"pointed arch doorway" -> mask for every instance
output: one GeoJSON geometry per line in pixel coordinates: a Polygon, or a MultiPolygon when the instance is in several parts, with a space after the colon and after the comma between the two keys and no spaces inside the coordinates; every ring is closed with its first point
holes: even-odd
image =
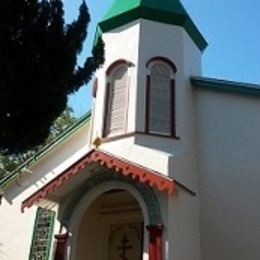
{"type": "Polygon", "coordinates": [[[76,240],[78,241],[76,247],[75,260],[89,259],[96,260],[139,260],[143,259],[143,225],[144,221],[141,209],[136,199],[126,190],[114,189],[104,193],[95,200],[91,204],[83,215],[80,222],[76,240]]]}

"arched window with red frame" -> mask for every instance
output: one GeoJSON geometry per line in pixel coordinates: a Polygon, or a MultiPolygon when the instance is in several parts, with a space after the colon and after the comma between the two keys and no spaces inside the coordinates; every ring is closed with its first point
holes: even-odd
{"type": "Polygon", "coordinates": [[[172,137],[176,137],[175,128],[175,76],[177,69],[173,62],[166,58],[162,57],[154,57],[148,61],[147,66],[147,82],[146,105],[146,120],[145,131],[147,134],[151,134],[172,137]]]}
{"type": "Polygon", "coordinates": [[[107,79],[106,98],[105,114],[104,123],[103,136],[106,137],[122,134],[126,132],[127,122],[127,116],[128,94],[128,72],[129,62],[123,60],[119,60],[110,65],[106,72],[107,79]]]}

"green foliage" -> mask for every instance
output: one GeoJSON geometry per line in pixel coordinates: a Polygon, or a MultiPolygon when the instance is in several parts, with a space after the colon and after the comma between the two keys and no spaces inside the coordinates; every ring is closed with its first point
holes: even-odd
{"type": "Polygon", "coordinates": [[[68,95],[78,90],[83,84],[87,84],[94,72],[104,61],[104,45],[100,38],[93,51],[92,57],[87,58],[82,67],[77,65],[77,58],[80,53],[87,34],[87,28],[90,18],[85,1],[80,5],[78,18],[70,24],[64,24],[64,13],[62,0],[1,0],[0,9],[0,122],[0,150],[4,153],[22,153],[40,144],[48,137],[52,123],[65,109],[68,95]]]}
{"type": "Polygon", "coordinates": [[[33,149],[23,153],[13,154],[9,155],[5,155],[0,153],[0,179],[9,174],[13,171],[23,163],[30,158],[45,146],[55,139],[70,126],[76,122],[77,121],[76,117],[73,116],[73,112],[71,108],[67,107],[61,115],[61,116],[57,118],[51,128],[50,134],[46,140],[41,145],[37,146],[33,149]]]}

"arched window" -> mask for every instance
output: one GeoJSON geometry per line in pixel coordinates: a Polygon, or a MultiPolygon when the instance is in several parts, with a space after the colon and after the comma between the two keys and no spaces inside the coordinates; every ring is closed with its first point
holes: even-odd
{"type": "Polygon", "coordinates": [[[175,103],[174,105],[175,97],[175,78],[176,68],[174,64],[166,58],[160,57],[155,57],[148,62],[147,65],[148,72],[147,77],[147,83],[146,106],[146,125],[145,129],[146,133],[167,136],[171,137],[175,137],[175,103]]]}
{"type": "Polygon", "coordinates": [[[127,114],[128,92],[128,75],[127,77],[128,69],[128,64],[125,60],[121,60],[114,63],[108,68],[107,73],[107,82],[106,103],[106,107],[104,125],[104,129],[103,136],[111,136],[119,134],[125,133],[126,129],[127,119],[127,114]]]}

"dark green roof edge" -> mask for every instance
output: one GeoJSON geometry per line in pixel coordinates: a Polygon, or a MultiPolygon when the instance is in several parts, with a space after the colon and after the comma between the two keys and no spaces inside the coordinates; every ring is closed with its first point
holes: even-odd
{"type": "Polygon", "coordinates": [[[141,6],[132,9],[124,13],[119,14],[106,20],[101,21],[98,25],[103,33],[136,20],[141,18],[153,21],[174,25],[178,26],[182,26],[193,40],[197,46],[201,51],[204,51],[208,44],[189,16],[179,13],[175,13],[164,11],[159,11],[155,9],[141,6]]]}
{"type": "Polygon", "coordinates": [[[73,124],[69,127],[67,129],[51,142],[45,146],[30,158],[22,164],[7,176],[1,180],[0,181],[0,188],[3,188],[9,183],[17,177],[22,169],[27,168],[34,164],[35,163],[40,159],[47,153],[52,149],[65,140],[74,133],[83,125],[89,122],[92,113],[89,111],[81,117],[73,124]]]}
{"type": "Polygon", "coordinates": [[[245,94],[249,95],[260,96],[260,85],[254,84],[237,82],[218,79],[213,78],[209,78],[192,76],[190,79],[191,83],[194,87],[204,88],[207,89],[211,89],[219,91],[231,92],[241,94],[245,94]]]}

